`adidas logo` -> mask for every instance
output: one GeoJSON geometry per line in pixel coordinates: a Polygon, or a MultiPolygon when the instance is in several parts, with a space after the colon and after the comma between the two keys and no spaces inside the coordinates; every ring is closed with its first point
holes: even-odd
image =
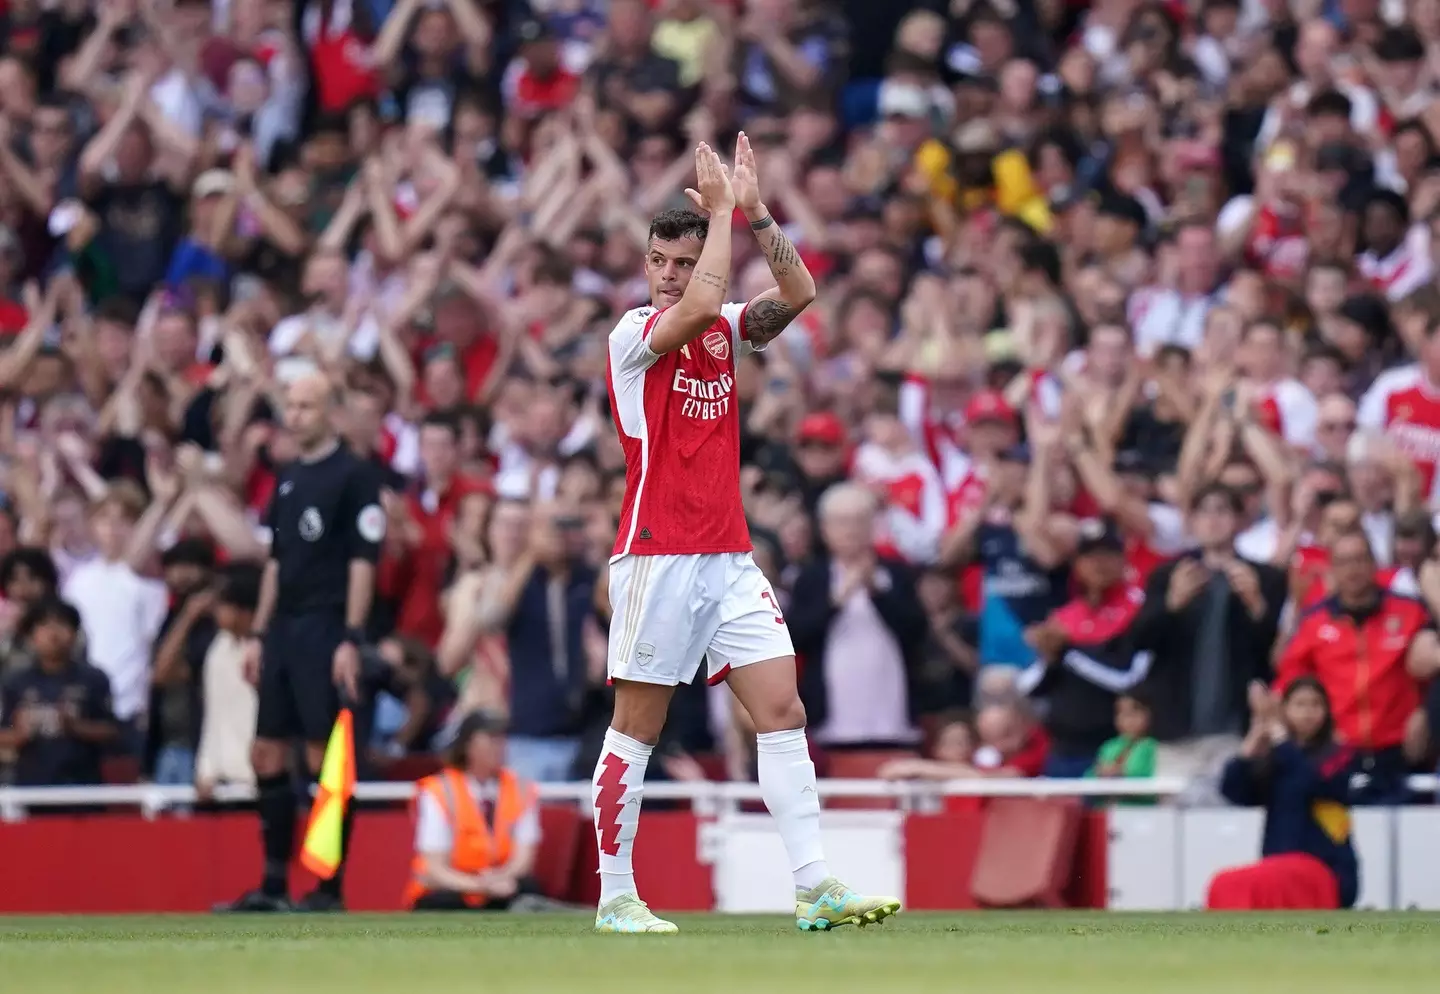
{"type": "Polygon", "coordinates": [[[652,539],[651,531],[647,528],[642,528],[638,537],[642,540],[648,540],[652,539]]]}

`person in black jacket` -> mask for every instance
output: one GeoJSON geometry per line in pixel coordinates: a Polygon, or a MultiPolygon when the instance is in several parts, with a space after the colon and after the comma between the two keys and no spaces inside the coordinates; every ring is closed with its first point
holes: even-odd
{"type": "Polygon", "coordinates": [[[1225,766],[1221,789],[1227,800],[1240,805],[1264,805],[1266,813],[1260,862],[1222,871],[1211,881],[1206,906],[1213,910],[1321,910],[1352,907],[1358,894],[1359,868],[1351,837],[1349,807],[1352,777],[1359,767],[1353,750],[1335,741],[1334,724],[1324,686],[1311,676],[1291,681],[1278,705],[1269,690],[1259,682],[1250,686],[1251,728],[1239,754],[1225,766]]]}
{"type": "Polygon", "coordinates": [[[1155,570],[1147,585],[1145,603],[1134,625],[1135,648],[1153,653],[1154,664],[1142,689],[1153,705],[1152,735],[1160,742],[1156,775],[1195,779],[1194,800],[1213,800],[1220,767],[1238,748],[1247,724],[1246,688],[1252,680],[1268,681],[1280,614],[1287,596],[1287,578],[1281,569],[1244,560],[1233,551],[1241,519],[1241,497],[1224,486],[1214,482],[1199,489],[1191,502],[1188,528],[1199,549],[1155,570]]]}
{"type": "Polygon", "coordinates": [[[913,723],[918,696],[914,689],[928,627],[916,590],[914,570],[900,561],[877,556],[874,550],[875,499],[868,490],[853,484],[840,484],[826,491],[819,504],[821,531],[825,550],[798,575],[786,615],[800,665],[800,695],[818,742],[830,746],[866,747],[911,745],[918,740],[913,723]]]}
{"type": "Polygon", "coordinates": [[[1048,701],[1045,725],[1052,742],[1043,774],[1053,777],[1082,777],[1090,769],[1101,745],[1113,735],[1115,696],[1129,691],[1148,673],[1150,654],[1134,650],[1131,628],[1143,604],[1144,593],[1125,579],[1124,543],[1116,525],[1107,519],[1092,519],[1081,522],[1072,575],[1078,595],[1026,634],[1037,652],[1037,661],[1020,674],[1019,689],[1048,701]]]}

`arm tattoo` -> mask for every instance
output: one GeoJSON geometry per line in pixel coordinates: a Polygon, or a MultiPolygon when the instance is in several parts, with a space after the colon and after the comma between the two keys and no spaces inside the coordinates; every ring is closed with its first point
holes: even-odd
{"type": "Polygon", "coordinates": [[[728,280],[722,276],[706,271],[696,273],[694,279],[714,287],[724,292],[728,286],[728,280]]]}
{"type": "Polygon", "coordinates": [[[745,312],[744,330],[746,339],[754,346],[762,347],[777,337],[781,332],[793,319],[798,312],[795,308],[781,301],[763,298],[755,301],[749,305],[745,312]]]}
{"type": "Polygon", "coordinates": [[[762,251],[766,257],[772,274],[778,281],[788,276],[792,268],[802,265],[800,258],[793,245],[783,231],[776,227],[773,235],[767,244],[762,244],[762,251]]]}

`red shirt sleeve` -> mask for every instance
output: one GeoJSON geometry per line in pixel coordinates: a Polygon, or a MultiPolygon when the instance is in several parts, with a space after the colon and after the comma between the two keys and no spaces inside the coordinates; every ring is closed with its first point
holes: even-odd
{"type": "Polygon", "coordinates": [[[1003,766],[1016,769],[1023,777],[1037,777],[1041,775],[1048,757],[1049,739],[1044,730],[1036,727],[1022,749],[1004,762],[1003,766]]]}

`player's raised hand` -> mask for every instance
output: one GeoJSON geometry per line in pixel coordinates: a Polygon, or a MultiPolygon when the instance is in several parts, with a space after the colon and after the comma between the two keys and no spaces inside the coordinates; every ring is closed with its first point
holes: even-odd
{"type": "Polygon", "coordinates": [[[737,138],[733,170],[731,174],[736,204],[742,211],[750,212],[759,209],[762,204],[758,183],[758,175],[754,152],[748,137],[742,130],[737,138]]]}
{"type": "Polygon", "coordinates": [[[687,188],[685,192],[699,210],[709,215],[730,213],[735,207],[735,193],[726,167],[708,143],[702,142],[696,146],[695,159],[697,188],[687,188]]]}

